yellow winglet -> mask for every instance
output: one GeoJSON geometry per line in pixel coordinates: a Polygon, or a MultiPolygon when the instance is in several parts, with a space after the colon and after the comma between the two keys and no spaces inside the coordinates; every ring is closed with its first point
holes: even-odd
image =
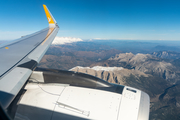
{"type": "Polygon", "coordinates": [[[47,17],[48,23],[49,21],[49,26],[51,27],[55,27],[56,22],[52,15],[48,9],[46,5],[43,4],[44,10],[47,17]]]}

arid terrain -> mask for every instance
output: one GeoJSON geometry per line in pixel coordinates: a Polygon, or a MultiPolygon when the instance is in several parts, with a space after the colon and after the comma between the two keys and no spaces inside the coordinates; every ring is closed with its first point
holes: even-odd
{"type": "Polygon", "coordinates": [[[106,44],[102,44],[98,43],[96,44],[89,42],[80,42],[76,43],[61,45],[51,46],[41,61],[38,67],[51,68],[55,69],[70,70],[84,73],[92,75],[100,78],[104,80],[109,82],[118,84],[125,85],[137,88],[148,93],[151,99],[150,114],[150,120],[170,120],[168,119],[179,120],[180,118],[180,71],[180,53],[173,51],[153,51],[150,48],[143,52],[144,47],[135,51],[129,52],[131,49],[126,51],[125,49],[117,49],[117,45],[116,47],[112,47],[112,43],[109,47],[106,42],[106,44]],[[139,51],[143,51],[142,53],[136,53],[139,51]]]}

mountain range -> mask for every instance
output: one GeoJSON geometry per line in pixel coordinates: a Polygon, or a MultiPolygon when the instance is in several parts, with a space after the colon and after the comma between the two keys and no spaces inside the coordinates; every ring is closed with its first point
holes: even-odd
{"type": "Polygon", "coordinates": [[[132,43],[129,41],[111,41],[81,41],[72,43],[57,45],[52,45],[43,58],[38,66],[39,67],[58,69],[69,70],[86,73],[95,76],[112,83],[118,84],[125,85],[137,88],[149,94],[151,99],[150,120],[167,120],[171,119],[178,120],[180,119],[180,83],[180,64],[179,53],[176,51],[156,51],[157,49],[152,50],[158,43],[153,43],[146,47],[141,45],[146,45],[149,43],[138,42],[134,41],[132,43]],[[122,43],[124,46],[127,42],[130,46],[122,47],[122,43]],[[133,48],[130,45],[135,44],[133,48]],[[143,46],[138,48],[138,46],[143,46]]]}
{"type": "Polygon", "coordinates": [[[153,52],[152,54],[153,56],[165,59],[180,59],[180,53],[172,51],[160,51],[156,52],[153,52]]]}

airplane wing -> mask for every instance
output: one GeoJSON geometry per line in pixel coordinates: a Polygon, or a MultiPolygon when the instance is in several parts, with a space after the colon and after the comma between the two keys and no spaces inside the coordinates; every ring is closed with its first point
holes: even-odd
{"type": "MultiPolygon", "coordinates": [[[[3,56],[0,60],[0,101],[3,107],[10,117],[16,120],[41,120],[39,119],[48,120],[54,120],[58,119],[67,120],[88,120],[92,119],[99,120],[149,120],[149,110],[150,100],[148,95],[142,91],[131,87],[109,83],[103,80],[93,76],[81,73],[76,72],[51,69],[35,68],[47,50],[49,46],[58,32],[59,28],[55,20],[50,12],[47,7],[43,5],[49,24],[49,27],[33,34],[23,37],[19,39],[8,44],[0,45],[0,55],[3,56]]],[[[0,108],[0,119],[2,113],[0,108]]]]}
{"type": "Polygon", "coordinates": [[[43,6],[49,23],[49,27],[37,32],[30,35],[25,36],[10,43],[6,44],[2,44],[0,47],[0,57],[1,55],[0,64],[0,101],[4,109],[5,108],[6,109],[13,100],[20,90],[25,83],[27,81],[33,70],[39,62],[49,47],[51,43],[54,39],[59,29],[59,28],[55,20],[48,9],[44,4],[43,6]]]}

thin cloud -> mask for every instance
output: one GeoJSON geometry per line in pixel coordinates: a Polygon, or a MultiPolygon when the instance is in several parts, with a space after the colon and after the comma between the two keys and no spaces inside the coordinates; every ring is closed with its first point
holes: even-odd
{"type": "Polygon", "coordinates": [[[32,33],[34,33],[34,31],[4,31],[0,30],[0,40],[11,40],[19,38],[23,36],[28,35],[32,33]]]}
{"type": "Polygon", "coordinates": [[[53,40],[52,45],[59,45],[67,43],[72,43],[73,42],[84,41],[80,38],[68,37],[55,37],[54,42],[53,40]]]}

